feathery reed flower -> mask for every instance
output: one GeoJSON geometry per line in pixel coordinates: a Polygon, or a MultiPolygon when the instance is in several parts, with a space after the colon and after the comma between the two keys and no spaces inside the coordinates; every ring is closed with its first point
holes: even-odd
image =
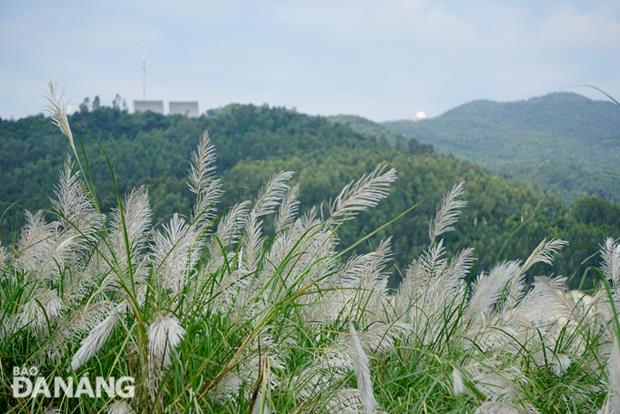
{"type": "Polygon", "coordinates": [[[377,402],[375,399],[372,384],[372,380],[370,374],[369,361],[359,337],[354,327],[352,322],[349,322],[349,328],[351,339],[351,354],[356,377],[357,385],[359,392],[360,398],[363,404],[366,414],[374,414],[377,407],[377,402]]]}
{"type": "Polygon", "coordinates": [[[64,92],[59,92],[56,85],[51,82],[48,85],[48,91],[46,95],[47,104],[45,110],[48,115],[54,124],[63,134],[66,138],[73,153],[73,154],[77,156],[76,148],[74,143],[73,136],[68,120],[66,108],[68,104],[63,99],[64,92]]]}

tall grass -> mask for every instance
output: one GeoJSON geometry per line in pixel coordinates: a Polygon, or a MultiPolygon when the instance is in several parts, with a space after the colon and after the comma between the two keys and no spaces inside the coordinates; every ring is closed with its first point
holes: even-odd
{"type": "Polygon", "coordinates": [[[115,210],[102,214],[74,144],[61,101],[53,89],[50,98],[53,120],[69,140],[71,152],[56,189],[51,214],[27,212],[27,221],[15,246],[0,247],[0,409],[4,412],[73,412],[314,413],[437,412],[520,413],[585,412],[620,413],[620,359],[617,311],[620,292],[620,244],[609,238],[601,247],[600,288],[589,292],[567,291],[564,277],[535,275],[533,286],[525,284],[535,263],[551,263],[554,255],[566,242],[544,239],[528,258],[500,263],[470,283],[465,282],[476,256],[471,248],[449,257],[444,236],[455,228],[464,204],[465,183],[459,183],[444,197],[429,224],[429,246],[420,257],[413,259],[398,289],[389,289],[391,239],[364,241],[373,247],[368,253],[346,256],[352,250],[340,247],[336,231],[385,198],[397,172],[383,165],[346,186],[328,206],[301,210],[291,172],[276,173],[253,200],[242,201],[224,212],[217,210],[223,191],[215,169],[215,150],[205,132],[189,165],[188,186],[195,196],[193,211],[173,215],[167,223],[153,229],[147,189],[140,187],[119,198],[115,210]],[[136,395],[130,400],[12,398],[12,367],[37,366],[43,376],[135,377],[136,395]]]}

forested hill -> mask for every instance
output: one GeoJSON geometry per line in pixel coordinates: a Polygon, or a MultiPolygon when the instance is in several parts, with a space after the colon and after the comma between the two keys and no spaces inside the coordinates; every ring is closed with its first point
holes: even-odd
{"type": "Polygon", "coordinates": [[[620,202],[620,106],[609,102],[595,101],[574,93],[554,93],[522,101],[502,103],[484,100],[474,101],[453,109],[438,117],[418,122],[407,120],[385,122],[385,126],[393,131],[432,145],[440,152],[452,154],[459,158],[474,162],[501,176],[538,184],[544,188],[562,193],[569,201],[584,193],[595,194],[620,202]]]}
{"type": "Polygon", "coordinates": [[[335,124],[343,124],[348,126],[354,131],[366,136],[370,136],[381,142],[386,142],[395,147],[406,151],[415,153],[426,152],[433,152],[433,147],[429,144],[422,144],[415,139],[404,135],[379,123],[377,123],[362,117],[353,115],[337,115],[328,117],[329,121],[335,124]]]}
{"type": "MultiPolygon", "coordinates": [[[[185,181],[189,157],[203,130],[208,130],[218,151],[219,171],[226,191],[224,205],[252,197],[271,174],[283,169],[298,171],[297,179],[302,185],[301,201],[307,207],[335,197],[343,185],[383,162],[388,162],[399,170],[399,179],[388,199],[360,220],[344,226],[340,234],[344,245],[377,228],[412,205],[419,203],[415,210],[388,229],[382,236],[393,235],[394,254],[402,271],[411,257],[427,244],[427,223],[442,194],[462,179],[466,180],[466,197],[469,201],[457,231],[448,235],[452,248],[471,246],[476,249],[480,268],[487,268],[499,260],[523,257],[543,238],[560,237],[572,243],[559,260],[556,271],[576,270],[574,282],[594,259],[579,264],[595,251],[606,236],[620,237],[620,208],[598,198],[582,198],[568,208],[558,197],[490,175],[484,169],[448,156],[435,154],[430,148],[415,141],[396,147],[386,144],[395,136],[378,133],[371,128],[359,129],[321,117],[309,116],[282,108],[246,105],[230,105],[194,119],[153,114],[132,114],[105,107],[71,116],[74,134],[85,146],[103,210],[114,206],[116,193],[108,168],[108,158],[120,180],[121,192],[141,184],[148,186],[156,220],[162,220],[174,211],[189,211],[191,197],[185,181]]],[[[4,243],[14,238],[23,219],[23,209],[50,208],[49,200],[68,146],[60,134],[43,115],[17,120],[0,120],[0,210],[5,212],[1,225],[4,243]]]]}

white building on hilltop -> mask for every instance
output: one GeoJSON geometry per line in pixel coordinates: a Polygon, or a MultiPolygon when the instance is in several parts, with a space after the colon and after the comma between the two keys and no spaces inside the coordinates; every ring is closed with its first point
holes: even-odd
{"type": "MultiPolygon", "coordinates": [[[[199,105],[198,101],[170,101],[168,115],[182,115],[188,117],[199,117],[199,105]]],[[[146,112],[148,111],[160,114],[164,114],[164,100],[134,100],[134,113],[146,112]]]]}
{"type": "Polygon", "coordinates": [[[165,113],[164,112],[164,105],[163,100],[134,100],[134,112],[145,112],[149,111],[161,114],[165,113]]]}
{"type": "Polygon", "coordinates": [[[199,110],[198,101],[169,101],[169,114],[172,115],[178,114],[179,115],[183,115],[187,117],[199,117],[199,110]]]}

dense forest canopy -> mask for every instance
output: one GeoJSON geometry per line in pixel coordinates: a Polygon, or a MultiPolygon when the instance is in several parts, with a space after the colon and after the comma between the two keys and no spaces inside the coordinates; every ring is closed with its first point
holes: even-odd
{"type": "Polygon", "coordinates": [[[583,194],[596,194],[614,201],[620,201],[620,184],[618,168],[620,164],[620,107],[610,102],[594,101],[577,94],[564,92],[551,94],[522,101],[500,103],[486,100],[473,101],[453,109],[438,117],[418,122],[406,120],[386,122],[382,124],[393,131],[434,146],[439,152],[452,154],[459,158],[474,162],[501,176],[537,184],[543,188],[560,193],[566,200],[573,200],[583,194]]]}
{"type": "MultiPolygon", "coordinates": [[[[481,259],[475,265],[481,270],[500,260],[524,257],[544,238],[559,237],[570,243],[558,259],[555,271],[572,277],[571,283],[578,284],[584,271],[599,260],[592,256],[606,236],[620,237],[620,207],[600,197],[580,197],[569,206],[558,196],[491,175],[485,169],[447,155],[435,154],[431,147],[403,137],[369,121],[363,127],[347,118],[337,119],[304,115],[284,108],[235,104],[211,111],[196,119],[147,113],[130,114],[118,108],[101,107],[91,111],[84,110],[71,116],[70,121],[76,137],[84,146],[102,209],[107,210],[115,206],[117,191],[126,192],[142,183],[148,188],[156,221],[161,221],[174,211],[189,211],[192,197],[186,186],[187,160],[204,130],[208,130],[217,149],[218,167],[226,192],[224,204],[228,205],[253,196],[270,175],[283,169],[296,171],[296,180],[302,184],[301,205],[313,205],[333,199],[344,184],[382,163],[389,163],[399,171],[399,178],[388,199],[377,208],[367,213],[353,226],[342,226],[340,236],[344,246],[379,227],[415,204],[415,209],[390,227],[383,236],[393,235],[394,254],[399,267],[394,273],[404,272],[408,260],[428,244],[427,223],[443,193],[462,180],[466,180],[465,197],[469,202],[457,231],[448,236],[452,250],[472,245],[481,259]],[[119,189],[115,188],[109,165],[119,178],[119,189]]],[[[63,137],[47,119],[40,115],[17,120],[0,120],[0,211],[5,212],[1,225],[3,242],[14,240],[23,221],[23,211],[50,208],[48,198],[62,166],[67,148],[63,137]]]]}

